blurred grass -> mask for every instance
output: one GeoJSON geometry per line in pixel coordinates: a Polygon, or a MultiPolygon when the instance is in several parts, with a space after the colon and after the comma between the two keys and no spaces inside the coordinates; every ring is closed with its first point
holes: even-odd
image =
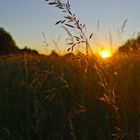
{"type": "Polygon", "coordinates": [[[120,56],[119,54],[105,61],[103,60],[99,60],[102,68],[102,71],[108,84],[108,86],[115,90],[116,102],[121,119],[120,121],[124,136],[121,135],[122,133],[115,119],[115,115],[111,107],[100,99],[105,91],[105,89],[99,84],[100,80],[99,76],[93,66],[95,60],[90,58],[88,72],[85,72],[85,64],[84,59],[74,59],[78,56],[68,55],[63,56],[51,55],[52,56],[31,55],[27,54],[21,55],[22,54],[9,57],[0,56],[0,134],[0,139],[5,140],[66,140],[91,140],[95,139],[100,140],[125,139],[134,140],[139,139],[140,129],[140,61],[140,54],[127,56],[120,56]]]}

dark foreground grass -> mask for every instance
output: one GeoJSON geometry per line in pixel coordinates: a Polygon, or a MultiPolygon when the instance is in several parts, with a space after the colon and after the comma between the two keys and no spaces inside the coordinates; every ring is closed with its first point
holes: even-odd
{"type": "MultiPolygon", "coordinates": [[[[129,56],[114,56],[111,60],[105,61],[100,61],[104,78],[106,79],[108,86],[114,89],[115,97],[115,103],[117,106],[116,110],[119,115],[117,116],[110,99],[108,103],[105,99],[110,96],[104,97],[105,90],[101,85],[99,76],[95,67],[89,67],[87,72],[85,72],[86,63],[81,59],[79,62],[73,55],[68,55],[61,57],[56,55],[52,56],[29,55],[25,54],[23,55],[15,55],[7,58],[3,56],[0,57],[0,139],[3,140],[94,140],[111,140],[116,139],[138,140],[140,132],[140,58],[140,54],[129,56]]],[[[91,58],[90,62],[92,66],[94,62],[91,58]]]]}

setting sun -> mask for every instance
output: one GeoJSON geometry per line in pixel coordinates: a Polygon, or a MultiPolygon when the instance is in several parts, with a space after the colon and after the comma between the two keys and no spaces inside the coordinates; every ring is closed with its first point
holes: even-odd
{"type": "Polygon", "coordinates": [[[105,50],[100,53],[100,54],[102,58],[107,58],[111,57],[111,53],[112,52],[105,50]]]}

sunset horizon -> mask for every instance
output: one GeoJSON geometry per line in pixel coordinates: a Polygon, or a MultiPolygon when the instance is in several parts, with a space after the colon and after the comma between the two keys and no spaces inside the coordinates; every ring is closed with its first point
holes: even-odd
{"type": "MultiPolygon", "coordinates": [[[[6,0],[0,2],[0,17],[2,18],[0,22],[0,27],[4,27],[14,38],[19,48],[23,48],[27,46],[40,52],[44,52],[44,47],[42,47],[44,42],[44,38],[42,32],[45,34],[46,39],[46,43],[49,43],[48,51],[55,50],[57,51],[52,40],[56,40],[61,37],[58,43],[60,51],[66,51],[68,47],[65,39],[68,37],[67,33],[60,27],[54,25],[60,17],[61,12],[57,10],[54,10],[50,7],[46,5],[45,1],[37,1],[23,2],[19,2],[16,0],[12,1],[6,0]],[[26,6],[26,11],[25,9],[26,6]]],[[[139,14],[139,10],[137,7],[140,2],[137,0],[133,1],[131,0],[127,1],[127,5],[126,3],[121,1],[121,6],[119,1],[116,2],[114,1],[103,2],[102,0],[100,2],[96,0],[92,1],[91,0],[87,1],[77,2],[70,0],[71,6],[73,11],[87,28],[88,35],[92,31],[95,37],[93,46],[100,49],[105,46],[105,48],[110,45],[110,35],[111,33],[113,49],[115,50],[121,45],[129,39],[136,37],[139,32],[140,26],[140,22],[138,12],[139,14]],[[124,23],[125,21],[125,27],[123,32],[120,31],[124,23]],[[114,10],[118,9],[118,11],[114,10]],[[87,6],[87,11],[86,9],[87,6]]]]}

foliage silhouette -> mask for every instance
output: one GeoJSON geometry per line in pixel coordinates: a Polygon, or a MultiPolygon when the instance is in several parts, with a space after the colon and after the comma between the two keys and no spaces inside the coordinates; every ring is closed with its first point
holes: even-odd
{"type": "Polygon", "coordinates": [[[38,54],[38,51],[32,49],[27,47],[26,45],[24,48],[20,50],[21,53],[34,54],[38,54]]]}
{"type": "Polygon", "coordinates": [[[132,38],[134,39],[129,39],[124,45],[120,46],[118,50],[119,50],[119,52],[127,53],[130,52],[138,52],[136,51],[140,50],[140,35],[139,33],[136,39],[132,38]]]}
{"type": "Polygon", "coordinates": [[[13,38],[10,33],[8,33],[5,29],[0,27],[0,54],[5,54],[14,53],[19,51],[18,47],[17,47],[15,42],[13,38]]]}

